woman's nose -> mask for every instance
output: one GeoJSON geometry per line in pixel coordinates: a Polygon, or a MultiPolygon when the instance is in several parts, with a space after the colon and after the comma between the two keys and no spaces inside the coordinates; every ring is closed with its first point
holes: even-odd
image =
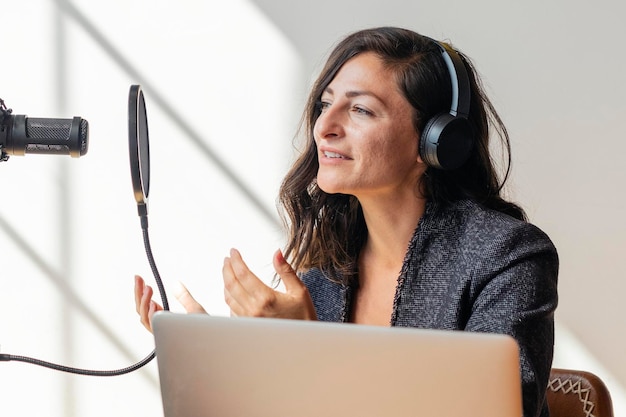
{"type": "Polygon", "coordinates": [[[318,138],[332,138],[340,136],[343,132],[343,121],[339,109],[330,105],[323,110],[317,119],[314,126],[314,135],[318,138]]]}

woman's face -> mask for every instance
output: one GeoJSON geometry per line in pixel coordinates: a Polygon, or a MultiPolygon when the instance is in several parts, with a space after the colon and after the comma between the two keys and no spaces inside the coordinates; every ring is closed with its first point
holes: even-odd
{"type": "Polygon", "coordinates": [[[425,167],[418,155],[418,133],[413,126],[413,108],[399,90],[393,73],[384,67],[382,62],[374,53],[363,53],[346,62],[322,94],[321,99],[321,113],[314,126],[313,132],[318,152],[319,168],[317,176],[318,187],[328,193],[340,193],[353,195],[360,199],[371,197],[395,198],[400,193],[410,192],[414,196],[416,184],[425,167]]]}

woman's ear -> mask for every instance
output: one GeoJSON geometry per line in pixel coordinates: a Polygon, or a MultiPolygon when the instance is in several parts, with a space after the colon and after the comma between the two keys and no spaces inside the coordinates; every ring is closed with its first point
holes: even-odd
{"type": "Polygon", "coordinates": [[[420,154],[420,144],[421,136],[418,132],[417,134],[417,163],[420,164],[424,164],[424,160],[422,158],[420,154]]]}

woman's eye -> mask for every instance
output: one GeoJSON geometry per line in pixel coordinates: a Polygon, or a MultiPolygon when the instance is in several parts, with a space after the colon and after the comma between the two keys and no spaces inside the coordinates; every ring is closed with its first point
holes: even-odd
{"type": "Polygon", "coordinates": [[[322,112],[329,108],[331,104],[330,102],[321,100],[322,101],[318,101],[317,106],[318,110],[321,112],[322,112]]]}
{"type": "Polygon", "coordinates": [[[373,113],[365,108],[359,106],[355,106],[354,109],[354,111],[358,114],[368,116],[372,116],[373,114],[373,113]]]}

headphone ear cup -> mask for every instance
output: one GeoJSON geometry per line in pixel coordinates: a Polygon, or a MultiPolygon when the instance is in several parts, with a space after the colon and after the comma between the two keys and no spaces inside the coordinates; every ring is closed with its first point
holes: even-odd
{"type": "Polygon", "coordinates": [[[426,124],[421,135],[419,145],[419,150],[421,158],[428,166],[440,169],[451,170],[458,168],[468,159],[471,152],[472,144],[472,139],[471,128],[466,118],[456,117],[448,113],[442,113],[430,119],[426,124]]]}

